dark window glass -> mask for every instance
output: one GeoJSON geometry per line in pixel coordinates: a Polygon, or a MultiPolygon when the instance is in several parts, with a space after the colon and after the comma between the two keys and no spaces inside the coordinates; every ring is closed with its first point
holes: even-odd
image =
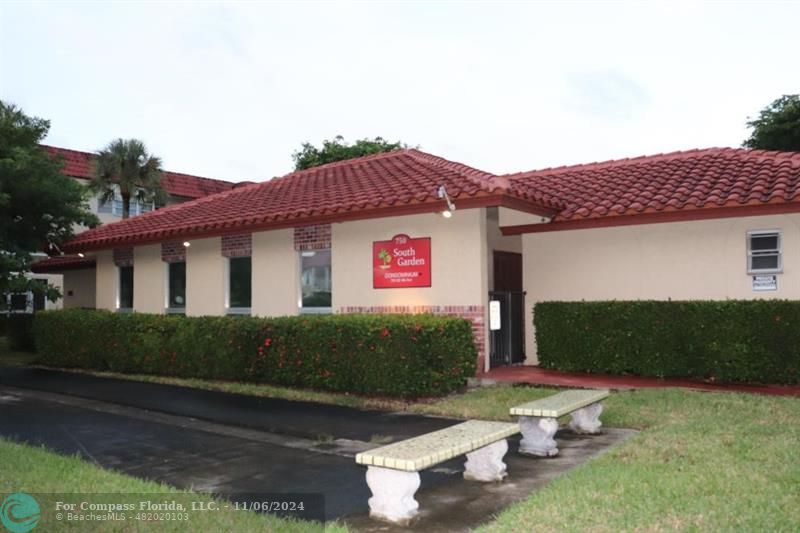
{"type": "Polygon", "coordinates": [[[169,279],[169,293],[168,308],[185,308],[186,304],[186,262],[169,263],[168,281],[169,279]]]}
{"type": "Polygon", "coordinates": [[[331,250],[301,251],[301,276],[302,308],[331,308],[332,285],[331,274],[331,250]]]}
{"type": "Polygon", "coordinates": [[[44,292],[37,291],[33,293],[33,310],[36,311],[45,310],[45,304],[46,300],[44,292]]]}
{"type": "Polygon", "coordinates": [[[133,308],[133,266],[124,266],[119,268],[119,309],[129,309],[133,308]]]}
{"type": "Polygon", "coordinates": [[[229,259],[229,308],[251,308],[251,257],[238,257],[229,259]]]}
{"type": "Polygon", "coordinates": [[[768,255],[756,255],[751,258],[752,259],[751,268],[754,270],[773,270],[778,269],[779,265],[778,254],[770,254],[768,255]]]}
{"type": "Polygon", "coordinates": [[[18,293],[16,294],[12,294],[10,300],[11,300],[10,307],[12,310],[19,311],[25,311],[27,308],[28,297],[27,293],[18,293]]]}
{"type": "Polygon", "coordinates": [[[769,251],[778,249],[778,234],[766,234],[764,235],[755,235],[751,236],[751,251],[769,251]]]}

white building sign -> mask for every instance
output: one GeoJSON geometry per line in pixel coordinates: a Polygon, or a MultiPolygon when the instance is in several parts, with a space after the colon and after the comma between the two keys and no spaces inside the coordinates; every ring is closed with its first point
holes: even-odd
{"type": "Polygon", "coordinates": [[[762,275],[760,276],[752,276],[752,283],[753,291],[759,292],[764,291],[777,291],[777,275],[762,275]]]}
{"type": "Polygon", "coordinates": [[[494,331],[501,329],[501,319],[500,302],[496,300],[489,301],[489,322],[490,330],[494,331]]]}

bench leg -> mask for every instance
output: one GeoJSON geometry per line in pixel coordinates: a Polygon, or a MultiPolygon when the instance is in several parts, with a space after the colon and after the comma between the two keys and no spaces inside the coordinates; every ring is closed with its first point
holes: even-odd
{"type": "Polygon", "coordinates": [[[474,481],[489,482],[502,481],[506,475],[506,465],[502,460],[508,449],[508,444],[506,439],[501,440],[466,454],[467,460],[465,464],[464,479],[474,481]]]}
{"type": "Polygon", "coordinates": [[[520,428],[523,438],[520,443],[519,452],[523,454],[545,457],[554,456],[558,454],[558,449],[556,443],[553,437],[558,429],[558,421],[554,418],[521,416],[519,419],[520,428]]]}
{"type": "Polygon", "coordinates": [[[416,516],[419,504],[413,497],[420,485],[420,477],[418,472],[409,472],[373,466],[369,466],[366,475],[366,481],[373,495],[369,500],[370,512],[370,517],[376,519],[400,525],[408,525],[412,519],[416,516]]]}
{"type": "Polygon", "coordinates": [[[569,426],[574,432],[581,434],[597,434],[602,424],[599,418],[603,410],[602,402],[596,402],[576,411],[572,413],[572,417],[569,426]]]}

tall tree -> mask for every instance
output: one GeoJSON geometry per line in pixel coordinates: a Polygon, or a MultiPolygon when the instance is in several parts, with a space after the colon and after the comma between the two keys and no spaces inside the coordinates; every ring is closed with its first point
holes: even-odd
{"type": "Polygon", "coordinates": [[[34,253],[50,250],[57,251],[63,242],[73,237],[75,224],[92,227],[100,222],[89,210],[87,190],[74,180],[61,174],[62,162],[52,159],[39,144],[46,136],[50,126],[49,121],[29,116],[12,104],[0,101],[0,294],[31,291],[44,294],[51,300],[58,299],[59,291],[42,281],[28,279],[25,275],[30,269],[34,253]]]}
{"type": "Polygon", "coordinates": [[[800,151],[800,94],[783,95],[763,109],[757,118],[747,122],[747,126],[753,129],[749,138],[743,142],[743,146],[749,148],[785,151],[800,151]]]}
{"type": "Polygon", "coordinates": [[[332,140],[324,140],[321,149],[307,142],[303,143],[300,150],[295,152],[292,157],[295,163],[295,170],[303,170],[328,163],[360,157],[373,154],[408,148],[406,144],[399,141],[393,143],[387,141],[381,137],[370,139],[366,138],[356,141],[352,144],[347,143],[340,134],[332,140]]]}
{"type": "Polygon", "coordinates": [[[136,139],[119,139],[113,140],[105,149],[99,151],[94,164],[93,178],[89,186],[91,191],[98,194],[101,202],[112,202],[119,193],[122,203],[122,219],[129,218],[131,201],[163,203],[165,196],[160,183],[162,174],[161,159],[149,154],[143,142],[136,139]]]}

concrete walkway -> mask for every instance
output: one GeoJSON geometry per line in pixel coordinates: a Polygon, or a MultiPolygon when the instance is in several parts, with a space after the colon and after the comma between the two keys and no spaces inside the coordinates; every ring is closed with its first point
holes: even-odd
{"type": "Polygon", "coordinates": [[[740,392],[782,396],[793,396],[800,397],[800,386],[762,385],[738,384],[720,384],[684,379],[665,379],[631,376],[563,372],[531,366],[511,366],[495,368],[486,373],[481,373],[476,377],[484,383],[491,382],[521,383],[579,388],[606,388],[620,390],[651,388],[666,388],[675,387],[706,391],[725,392],[740,392]]]}

